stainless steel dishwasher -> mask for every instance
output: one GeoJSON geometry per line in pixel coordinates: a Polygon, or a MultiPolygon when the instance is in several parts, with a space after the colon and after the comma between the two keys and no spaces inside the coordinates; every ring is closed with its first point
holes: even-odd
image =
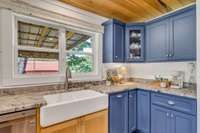
{"type": "Polygon", "coordinates": [[[28,111],[24,111],[13,113],[2,115],[0,115],[0,133],[36,133],[36,110],[26,110],[28,111]]]}

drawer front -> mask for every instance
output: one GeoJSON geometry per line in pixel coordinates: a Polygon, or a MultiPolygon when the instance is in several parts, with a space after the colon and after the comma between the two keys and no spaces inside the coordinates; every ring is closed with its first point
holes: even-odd
{"type": "Polygon", "coordinates": [[[197,111],[197,109],[196,100],[191,99],[183,97],[179,97],[171,95],[162,94],[158,93],[152,93],[152,104],[162,106],[175,110],[186,113],[194,115],[196,115],[197,111]]]}

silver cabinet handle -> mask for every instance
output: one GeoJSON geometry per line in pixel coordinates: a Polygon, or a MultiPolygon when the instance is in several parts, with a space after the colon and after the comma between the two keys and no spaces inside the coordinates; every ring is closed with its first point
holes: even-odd
{"type": "Polygon", "coordinates": [[[169,113],[166,113],[166,116],[169,116],[169,113]]]}
{"type": "Polygon", "coordinates": [[[115,97],[120,98],[124,97],[122,96],[124,95],[118,95],[115,97]]]}
{"type": "Polygon", "coordinates": [[[115,56],[115,58],[118,58],[118,56],[115,56]]]}
{"type": "Polygon", "coordinates": [[[174,102],[170,100],[167,102],[169,105],[173,105],[171,106],[175,105],[175,102],[174,102]]]}
{"type": "Polygon", "coordinates": [[[166,57],[169,57],[169,54],[166,54],[166,57]]]}
{"type": "Polygon", "coordinates": [[[175,117],[173,116],[175,115],[171,114],[171,118],[175,117]]]}

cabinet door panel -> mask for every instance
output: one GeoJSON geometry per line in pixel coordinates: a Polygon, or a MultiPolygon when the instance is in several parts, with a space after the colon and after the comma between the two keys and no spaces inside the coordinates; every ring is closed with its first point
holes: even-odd
{"type": "Polygon", "coordinates": [[[137,118],[137,92],[135,91],[130,91],[129,94],[129,111],[128,115],[129,114],[128,118],[129,124],[128,122],[129,128],[129,133],[131,133],[136,130],[137,122],[136,124],[137,120],[136,122],[137,118]]]}
{"type": "Polygon", "coordinates": [[[164,61],[168,60],[169,42],[169,19],[161,21],[151,24],[147,25],[146,30],[146,57],[147,61],[164,61]]]}
{"type": "Polygon", "coordinates": [[[145,46],[144,41],[144,26],[130,26],[132,27],[127,27],[126,30],[126,37],[125,50],[126,50],[125,54],[125,58],[126,62],[135,62],[144,61],[144,44],[145,46]]]}
{"type": "Polygon", "coordinates": [[[150,92],[146,91],[141,91],[140,89],[137,93],[137,126],[138,130],[142,132],[143,133],[150,133],[150,92]]]}
{"type": "Polygon", "coordinates": [[[71,120],[66,122],[51,126],[46,128],[42,128],[41,131],[41,133],[80,133],[79,123],[78,119],[74,119],[76,120],[71,120]]]}
{"type": "Polygon", "coordinates": [[[151,132],[154,133],[170,133],[170,111],[164,108],[158,106],[152,105],[151,110],[151,132]]]}
{"type": "Polygon", "coordinates": [[[113,52],[114,58],[114,62],[123,62],[124,60],[124,39],[125,41],[124,36],[124,27],[120,25],[114,24],[114,30],[113,32],[114,36],[113,40],[114,39],[113,41],[114,53],[113,52]]]}
{"type": "Polygon", "coordinates": [[[179,15],[171,18],[172,34],[171,33],[172,40],[170,48],[171,53],[173,61],[174,60],[186,60],[195,59],[196,57],[196,15],[195,10],[191,10],[193,11],[186,12],[179,15]]]}
{"type": "Polygon", "coordinates": [[[197,133],[196,118],[196,117],[197,116],[189,115],[182,113],[174,111],[173,111],[171,115],[171,121],[172,119],[171,126],[171,133],[197,133]]]}
{"type": "Polygon", "coordinates": [[[109,105],[109,133],[127,133],[128,131],[128,93],[126,92],[124,93],[120,93],[113,95],[110,96],[109,105]]]}
{"type": "Polygon", "coordinates": [[[108,111],[106,110],[104,111],[99,112],[92,114],[88,115],[82,118],[81,119],[81,133],[108,133],[108,111]]]}
{"type": "Polygon", "coordinates": [[[104,27],[103,42],[103,63],[106,63],[113,62],[113,53],[112,55],[113,51],[113,24],[108,24],[110,25],[105,25],[104,27]]]}

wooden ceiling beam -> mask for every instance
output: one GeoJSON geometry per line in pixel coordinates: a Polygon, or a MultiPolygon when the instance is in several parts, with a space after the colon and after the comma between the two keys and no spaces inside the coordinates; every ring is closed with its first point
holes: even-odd
{"type": "Polygon", "coordinates": [[[66,40],[70,39],[71,38],[72,38],[75,33],[73,32],[67,32],[66,36],[66,40]]]}
{"type": "Polygon", "coordinates": [[[41,32],[41,35],[40,35],[37,43],[36,44],[37,47],[41,47],[41,46],[43,42],[46,38],[46,37],[50,31],[51,30],[47,27],[44,27],[41,32]]]}

